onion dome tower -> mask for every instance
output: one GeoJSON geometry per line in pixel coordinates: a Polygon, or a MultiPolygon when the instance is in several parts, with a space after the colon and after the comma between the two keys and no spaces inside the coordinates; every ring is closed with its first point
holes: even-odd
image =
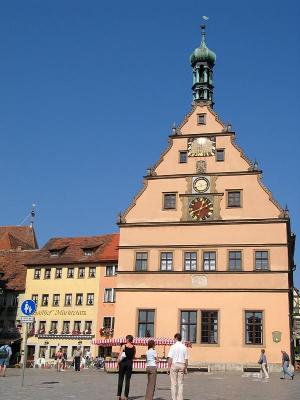
{"type": "Polygon", "coordinates": [[[205,40],[205,25],[201,25],[201,42],[199,47],[195,49],[190,58],[191,65],[193,70],[193,84],[192,88],[193,94],[193,102],[203,102],[212,106],[212,108],[214,104],[213,99],[213,68],[216,61],[216,54],[211,50],[207,46],[205,40]]]}

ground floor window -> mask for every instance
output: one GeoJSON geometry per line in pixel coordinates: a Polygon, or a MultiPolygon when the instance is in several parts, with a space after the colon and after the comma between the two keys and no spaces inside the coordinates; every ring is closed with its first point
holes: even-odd
{"type": "Polygon", "coordinates": [[[154,335],[154,319],[155,311],[153,310],[139,310],[138,313],[138,336],[141,337],[153,337],[154,335]]]}
{"type": "Polygon", "coordinates": [[[181,311],[181,318],[180,316],[181,323],[180,330],[182,337],[183,341],[188,341],[194,343],[196,342],[197,332],[197,311],[181,311]]]}
{"type": "Polygon", "coordinates": [[[56,346],[50,346],[49,357],[49,358],[53,359],[55,358],[56,350],[56,346]]]}
{"type": "Polygon", "coordinates": [[[39,351],[39,358],[45,358],[47,347],[48,346],[40,346],[39,351]]]}
{"type": "Polygon", "coordinates": [[[257,345],[263,344],[263,312],[261,311],[245,311],[245,344],[252,344],[257,345]]]}
{"type": "Polygon", "coordinates": [[[208,311],[201,311],[201,343],[206,344],[217,344],[218,342],[218,311],[210,310],[206,310],[208,311]]]}

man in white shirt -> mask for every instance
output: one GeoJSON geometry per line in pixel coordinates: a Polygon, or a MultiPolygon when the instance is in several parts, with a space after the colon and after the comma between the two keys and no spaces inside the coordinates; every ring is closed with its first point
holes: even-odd
{"type": "Polygon", "coordinates": [[[181,342],[182,338],[181,333],[175,333],[174,337],[176,341],[174,345],[171,346],[168,356],[168,373],[170,374],[171,382],[171,388],[172,400],[183,400],[183,384],[184,376],[187,372],[188,360],[188,354],[186,346],[181,342]]]}

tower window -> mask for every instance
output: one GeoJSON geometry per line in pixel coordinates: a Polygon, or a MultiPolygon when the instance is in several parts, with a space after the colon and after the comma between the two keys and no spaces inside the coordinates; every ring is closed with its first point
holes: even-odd
{"type": "MultiPolygon", "coordinates": [[[[197,121],[198,125],[202,125],[206,124],[206,114],[204,113],[200,113],[202,114],[197,114],[197,121]]],[[[203,90],[200,94],[200,98],[204,98],[204,93],[203,90]]]]}
{"type": "Polygon", "coordinates": [[[225,157],[225,149],[216,149],[216,161],[224,161],[225,157]]]}
{"type": "Polygon", "coordinates": [[[176,193],[164,193],[163,202],[163,209],[176,209],[176,193]]]}
{"type": "Polygon", "coordinates": [[[239,190],[231,190],[227,192],[227,207],[232,208],[237,207],[241,207],[241,191],[239,190]]]}
{"type": "Polygon", "coordinates": [[[187,163],[187,151],[179,151],[179,163],[187,163]]]}

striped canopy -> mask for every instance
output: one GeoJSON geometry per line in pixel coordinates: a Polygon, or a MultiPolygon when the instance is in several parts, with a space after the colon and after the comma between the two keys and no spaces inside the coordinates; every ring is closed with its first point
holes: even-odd
{"type": "MultiPolygon", "coordinates": [[[[138,345],[147,346],[149,341],[150,340],[154,340],[155,344],[158,345],[171,345],[175,343],[175,340],[170,338],[162,337],[155,338],[153,337],[136,337],[132,340],[134,345],[138,345]]],[[[126,343],[126,339],[127,338],[123,337],[121,338],[99,339],[94,339],[92,340],[92,344],[101,346],[102,347],[107,347],[119,345],[122,345],[126,343]]],[[[188,347],[192,347],[190,342],[184,342],[184,344],[188,347]]]]}

